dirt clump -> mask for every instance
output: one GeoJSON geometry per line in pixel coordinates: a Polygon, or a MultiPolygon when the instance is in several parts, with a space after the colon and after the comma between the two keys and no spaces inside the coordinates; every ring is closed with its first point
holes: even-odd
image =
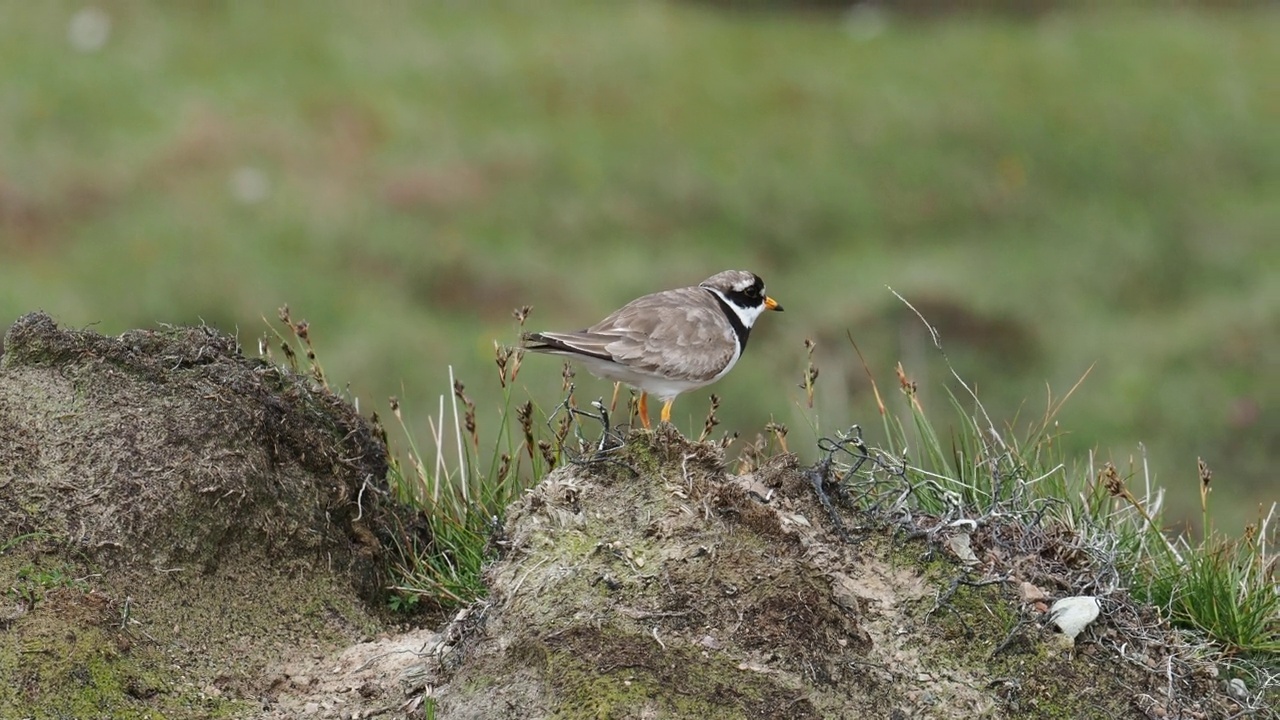
{"type": "Polygon", "coordinates": [[[21,317],[8,331],[0,361],[0,587],[9,589],[0,599],[0,677],[0,716],[155,717],[241,716],[271,702],[269,669],[282,657],[316,656],[373,636],[384,628],[376,610],[385,586],[390,535],[411,522],[392,506],[386,490],[387,452],[373,427],[344,401],[302,376],[241,355],[235,339],[204,326],[131,331],[116,338],[60,328],[45,314],[21,317]]]}

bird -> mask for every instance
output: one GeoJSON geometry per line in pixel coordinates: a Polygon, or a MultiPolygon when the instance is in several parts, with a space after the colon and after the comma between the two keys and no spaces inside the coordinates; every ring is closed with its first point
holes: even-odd
{"type": "Polygon", "coordinates": [[[717,382],[734,367],[744,351],[754,322],[766,311],[782,311],[784,307],[765,293],[765,284],[757,274],[742,270],[729,270],[713,275],[695,286],[660,291],[633,300],[594,325],[575,332],[525,332],[521,338],[524,350],[569,357],[597,377],[625,384],[640,391],[638,409],[643,427],[650,428],[646,398],[650,393],[662,401],[661,422],[669,423],[672,404],[678,395],[717,382]]]}

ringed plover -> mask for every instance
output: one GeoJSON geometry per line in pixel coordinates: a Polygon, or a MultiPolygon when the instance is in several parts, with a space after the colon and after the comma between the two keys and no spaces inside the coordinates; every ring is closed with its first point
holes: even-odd
{"type": "Polygon", "coordinates": [[[532,332],[521,335],[524,349],[569,357],[598,377],[626,384],[640,391],[639,410],[643,427],[651,427],[647,411],[647,394],[652,394],[662,401],[661,422],[669,422],[671,407],[677,395],[706,386],[722,378],[737,362],[745,348],[752,326],[765,310],[783,311],[782,306],[765,294],[764,282],[751,271],[729,270],[712,276],[696,286],[661,291],[633,300],[591,327],[575,332],[532,332]]]}

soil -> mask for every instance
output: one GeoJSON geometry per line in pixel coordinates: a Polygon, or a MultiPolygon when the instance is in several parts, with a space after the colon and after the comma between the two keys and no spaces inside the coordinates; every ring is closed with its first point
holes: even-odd
{"type": "Polygon", "coordinates": [[[630,433],[623,444],[555,471],[508,510],[497,559],[486,572],[489,598],[461,611],[445,626],[422,620],[416,628],[384,610],[390,552],[416,528],[414,515],[394,505],[386,486],[387,452],[376,428],[312,379],[242,355],[234,339],[206,327],[133,331],[116,338],[59,329],[49,317],[32,313],[9,329],[0,367],[0,718],[664,718],[1213,718],[1240,711],[1209,674],[1177,673],[1149,642],[1123,659],[1111,650],[1125,608],[1112,607],[1072,645],[1044,622],[1043,604],[1065,593],[1087,558],[1025,528],[990,526],[967,532],[921,517],[895,521],[820,502],[826,477],[783,454],[745,474],[730,473],[719,446],[689,442],[669,427],[630,433]],[[1015,558],[1002,551],[1019,531],[1017,545],[1034,551],[1015,558]]]}

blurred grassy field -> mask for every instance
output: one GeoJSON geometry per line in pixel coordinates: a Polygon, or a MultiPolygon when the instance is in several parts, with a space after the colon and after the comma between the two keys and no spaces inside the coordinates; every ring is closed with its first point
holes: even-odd
{"type": "MultiPolygon", "coordinates": [[[[533,304],[532,327],[565,329],[587,325],[629,298],[740,266],[760,273],[788,312],[763,318],[742,363],[719,386],[723,427],[753,434],[772,417],[791,426],[793,447],[809,446],[808,413],[797,408],[806,337],[818,340],[820,430],[879,425],[867,380],[845,337],[850,332],[895,403],[893,364],[902,359],[942,419],[946,374],[917,320],[886,289],[897,289],[936,323],[955,368],[976,387],[994,417],[1028,422],[1043,413],[1046,386],[1060,396],[1092,365],[1094,370],[1060,416],[1066,448],[1127,462],[1141,441],[1180,515],[1193,516],[1197,455],[1214,467],[1219,519],[1233,525],[1280,496],[1280,386],[1266,359],[1280,352],[1280,11],[1076,11],[1023,20],[958,15],[935,21],[878,15],[746,14],[664,3],[163,3],[120,0],[96,16],[69,2],[5,3],[0,9],[0,325],[34,308],[106,333],[163,323],[207,322],[238,333],[248,349],[283,302],[311,321],[326,370],[372,410],[396,393],[420,432],[453,365],[481,406],[481,422],[497,416],[492,341],[514,342],[513,307],[533,304]]],[[[560,368],[551,358],[529,357],[520,378],[543,407],[557,401],[560,368]]],[[[700,428],[709,390],[681,398],[674,415],[686,433],[700,428]]],[[[594,398],[610,388],[582,375],[580,393],[594,398]]]]}

